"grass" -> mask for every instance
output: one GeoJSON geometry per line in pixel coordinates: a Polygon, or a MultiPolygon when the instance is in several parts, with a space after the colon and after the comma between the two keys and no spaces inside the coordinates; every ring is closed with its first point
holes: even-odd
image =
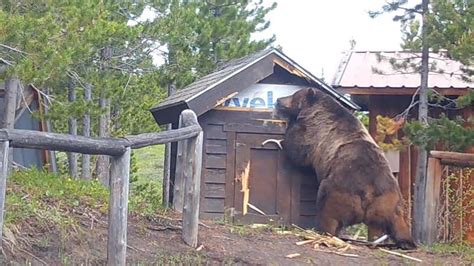
{"type": "MultiPolygon", "coordinates": [[[[47,228],[54,226],[65,229],[78,222],[71,213],[91,212],[95,215],[107,215],[109,191],[97,181],[74,180],[68,177],[35,169],[30,170],[16,171],[9,176],[6,197],[6,210],[5,225],[7,226],[28,222],[43,225],[47,228]]],[[[156,181],[148,181],[144,178],[140,178],[131,184],[129,200],[129,213],[133,215],[148,216],[162,212],[161,205],[161,182],[156,181]]]]}
{"type": "Polygon", "coordinates": [[[437,243],[430,246],[424,246],[421,248],[427,252],[428,252],[441,255],[445,255],[454,254],[458,255],[464,260],[466,260],[471,263],[474,263],[474,247],[467,244],[461,243],[437,243]]]}
{"type": "Polygon", "coordinates": [[[150,180],[154,181],[158,180],[161,181],[163,177],[163,166],[165,145],[156,145],[154,146],[150,146],[133,151],[136,161],[137,172],[136,173],[140,180],[148,181],[150,180]]]}
{"type": "Polygon", "coordinates": [[[6,212],[5,222],[6,226],[23,222],[34,220],[41,225],[54,225],[63,227],[74,223],[73,219],[68,213],[72,211],[79,211],[79,209],[90,208],[104,214],[107,209],[108,192],[99,182],[91,181],[73,180],[69,178],[62,178],[57,175],[34,169],[14,172],[9,178],[7,187],[6,212]]]}

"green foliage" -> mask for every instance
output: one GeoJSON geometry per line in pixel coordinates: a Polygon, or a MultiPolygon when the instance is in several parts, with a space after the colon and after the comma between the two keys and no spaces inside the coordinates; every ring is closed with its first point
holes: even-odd
{"type": "Polygon", "coordinates": [[[162,207],[162,187],[161,182],[152,181],[145,182],[138,180],[131,184],[131,195],[129,202],[130,211],[136,215],[145,216],[152,216],[158,212],[162,207]]]}
{"type": "Polygon", "coordinates": [[[153,6],[161,17],[150,24],[151,31],[157,34],[160,43],[167,51],[165,64],[159,69],[163,76],[163,85],[173,82],[177,88],[181,88],[198,78],[214,70],[219,63],[235,58],[239,58],[266,47],[274,41],[274,37],[267,40],[251,40],[251,33],[263,31],[268,28],[269,22],[265,20],[266,14],[276,7],[276,3],[267,8],[262,5],[262,0],[253,1],[243,0],[215,0],[213,1],[155,1],[153,6]]]}
{"type": "MultiPolygon", "coordinates": [[[[43,170],[31,169],[29,170],[13,172],[9,178],[7,187],[6,212],[5,222],[6,226],[28,222],[34,222],[46,228],[54,226],[66,231],[77,224],[78,220],[72,213],[80,214],[84,212],[91,213],[96,216],[106,215],[108,208],[109,191],[97,181],[74,180],[68,177],[49,173],[43,170]]],[[[161,183],[157,181],[151,182],[140,178],[131,184],[129,200],[129,213],[133,215],[139,215],[152,216],[161,211],[161,183]]]]}
{"type": "Polygon", "coordinates": [[[358,118],[367,129],[369,128],[369,117],[367,113],[365,112],[359,111],[355,111],[354,114],[355,117],[358,118]]]}
{"type": "Polygon", "coordinates": [[[0,23],[3,27],[0,31],[0,58],[5,59],[12,65],[3,76],[16,75],[26,84],[33,84],[40,89],[49,88],[52,101],[49,118],[58,132],[66,132],[66,122],[69,117],[80,118],[87,112],[91,113],[93,124],[93,132],[97,131],[97,123],[95,118],[108,110],[99,110],[98,101],[100,96],[110,99],[118,114],[114,118],[114,125],[120,124],[120,130],[127,133],[131,132],[158,131],[156,124],[147,109],[164,97],[162,90],[158,85],[159,76],[150,71],[157,69],[152,65],[151,48],[153,44],[144,38],[144,27],[140,25],[132,26],[127,24],[130,19],[142,13],[144,6],[144,1],[51,1],[47,0],[31,1],[6,1],[0,2],[0,23]],[[91,84],[93,96],[92,102],[86,102],[83,97],[83,87],[87,84],[91,84]],[[74,103],[68,103],[67,98],[67,88],[76,88],[78,100],[74,103]]]}
{"type": "Polygon", "coordinates": [[[155,145],[133,151],[136,158],[137,166],[137,175],[140,179],[149,181],[158,180],[162,180],[163,176],[163,171],[164,153],[165,145],[155,145]]]}
{"type": "Polygon", "coordinates": [[[15,224],[30,221],[37,221],[39,225],[48,226],[53,226],[66,227],[74,224],[75,220],[68,213],[74,210],[80,212],[88,208],[95,210],[95,211],[105,213],[107,209],[108,193],[106,189],[98,182],[94,181],[90,182],[65,178],[39,170],[31,169],[32,170],[14,172],[9,178],[7,188],[8,188],[6,204],[6,216],[5,223],[7,227],[11,224],[15,224]]]}
{"type": "Polygon", "coordinates": [[[466,121],[459,117],[453,120],[451,120],[443,114],[439,119],[430,119],[426,126],[418,121],[413,121],[406,123],[404,131],[409,140],[413,143],[429,150],[434,148],[437,143],[442,144],[446,150],[462,152],[466,149],[474,144],[474,128],[464,126],[466,121]]]}

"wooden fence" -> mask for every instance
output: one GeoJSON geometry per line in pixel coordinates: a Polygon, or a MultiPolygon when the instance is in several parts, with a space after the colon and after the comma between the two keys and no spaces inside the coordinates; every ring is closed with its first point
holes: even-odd
{"type": "MultiPolygon", "coordinates": [[[[182,236],[184,241],[189,245],[197,247],[199,196],[199,189],[201,170],[202,139],[203,137],[202,130],[198,123],[196,115],[192,110],[184,110],[180,117],[180,128],[158,133],[149,133],[121,138],[94,138],[72,135],[13,129],[0,129],[0,214],[0,228],[3,229],[6,182],[8,174],[8,156],[10,147],[43,149],[87,154],[104,155],[112,156],[110,174],[110,197],[108,213],[108,228],[107,261],[108,265],[125,265],[126,261],[127,237],[127,222],[130,160],[131,149],[140,148],[153,145],[180,141],[186,160],[182,167],[185,174],[183,178],[185,190],[183,213],[183,227],[182,236]]],[[[2,242],[2,234],[0,229],[0,244],[2,242]]]]}
{"type": "MultiPolygon", "coordinates": [[[[425,193],[425,206],[423,216],[425,226],[422,230],[422,237],[421,241],[426,244],[431,244],[438,241],[440,227],[440,217],[447,223],[457,222],[461,232],[461,237],[470,242],[474,243],[474,206],[464,203],[467,202],[474,202],[474,195],[465,193],[465,191],[472,192],[472,186],[474,186],[474,172],[471,171],[474,167],[474,154],[438,151],[431,151],[428,163],[427,179],[425,193]],[[456,194],[450,196],[451,182],[448,178],[453,172],[448,169],[457,168],[461,170],[456,173],[459,184],[456,188],[456,194]],[[456,201],[459,205],[460,217],[455,217],[456,213],[444,210],[450,206],[452,200],[448,197],[457,197],[456,201]],[[472,169],[467,174],[461,169],[468,169],[472,169]]],[[[450,226],[445,224],[444,227],[450,226]]]]}

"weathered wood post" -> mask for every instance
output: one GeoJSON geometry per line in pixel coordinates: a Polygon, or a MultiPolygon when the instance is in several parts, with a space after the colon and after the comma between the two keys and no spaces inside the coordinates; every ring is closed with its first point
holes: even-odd
{"type": "MultiPolygon", "coordinates": [[[[3,128],[12,129],[14,128],[15,120],[15,116],[17,105],[17,97],[20,85],[20,80],[16,77],[11,77],[6,80],[5,88],[6,92],[4,99],[4,105],[5,105],[3,113],[3,119],[1,127],[3,128]]],[[[8,167],[12,167],[13,157],[13,149],[9,149],[8,167]]]]}
{"type": "MultiPolygon", "coordinates": [[[[173,209],[181,213],[183,211],[184,199],[185,180],[184,179],[184,170],[186,163],[186,159],[187,153],[185,152],[185,148],[187,145],[188,139],[178,141],[177,154],[177,160],[176,164],[175,177],[173,189],[173,209]]],[[[184,110],[183,113],[180,115],[178,128],[183,128],[184,126],[183,116],[184,110]]]]}
{"type": "Polygon", "coordinates": [[[441,178],[442,172],[440,159],[434,158],[428,158],[428,164],[426,185],[425,194],[425,202],[424,204],[426,208],[423,210],[424,218],[426,222],[421,234],[422,238],[420,239],[423,243],[428,244],[432,244],[436,241],[437,235],[437,213],[439,202],[440,193],[441,185],[441,178]]]}
{"type": "Polygon", "coordinates": [[[0,249],[2,245],[3,236],[2,231],[3,233],[3,227],[5,210],[6,192],[6,184],[8,173],[8,169],[9,147],[9,141],[4,139],[3,136],[0,139],[0,249]]]}
{"type": "MultiPolygon", "coordinates": [[[[201,176],[202,156],[203,134],[202,129],[201,132],[195,137],[188,139],[186,145],[183,150],[185,160],[184,171],[182,177],[185,183],[184,188],[183,223],[183,227],[182,236],[185,243],[193,247],[197,247],[198,241],[199,206],[200,200],[200,190],[201,176]]],[[[184,110],[181,115],[181,120],[184,127],[195,125],[198,125],[197,115],[191,110],[184,110]]]]}
{"type": "Polygon", "coordinates": [[[108,238],[107,261],[107,265],[125,265],[126,261],[127,237],[127,224],[128,204],[129,182],[130,159],[131,149],[129,146],[122,155],[114,156],[111,161],[110,190],[108,220],[108,238]]]}

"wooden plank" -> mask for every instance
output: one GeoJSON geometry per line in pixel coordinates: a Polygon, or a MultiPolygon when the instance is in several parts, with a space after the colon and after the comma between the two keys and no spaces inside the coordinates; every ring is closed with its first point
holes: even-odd
{"type": "Polygon", "coordinates": [[[277,167],[277,178],[276,183],[277,181],[276,194],[276,214],[280,217],[280,221],[285,224],[290,225],[291,223],[291,204],[292,196],[291,192],[292,176],[286,173],[284,165],[285,161],[285,154],[281,151],[274,151],[277,155],[278,166],[277,167]]]}
{"type": "Polygon", "coordinates": [[[206,155],[205,168],[223,169],[226,169],[226,155],[224,154],[208,154],[206,155]]]}
{"type": "Polygon", "coordinates": [[[205,126],[206,136],[206,140],[211,139],[215,139],[226,140],[226,134],[223,129],[223,125],[209,124],[205,126]]]}
{"type": "Polygon", "coordinates": [[[202,211],[205,212],[220,212],[224,213],[224,205],[225,201],[224,198],[212,198],[204,197],[202,203],[202,211]]]}
{"type": "Polygon", "coordinates": [[[257,125],[246,123],[228,123],[224,125],[224,131],[229,132],[255,133],[278,134],[284,134],[286,130],[286,128],[285,127],[278,124],[267,124],[257,125]]]}
{"type": "Polygon", "coordinates": [[[207,197],[216,197],[225,198],[225,184],[218,184],[205,182],[204,187],[204,196],[207,197]]]}
{"type": "Polygon", "coordinates": [[[6,192],[6,188],[7,182],[6,184],[8,173],[8,162],[9,146],[9,142],[7,141],[1,141],[0,144],[0,249],[2,246],[2,241],[3,237],[2,236],[5,210],[6,192]]]}
{"type": "Polygon", "coordinates": [[[443,151],[431,151],[430,154],[433,158],[443,159],[456,161],[470,163],[474,163],[474,154],[466,153],[451,152],[443,151]]]}
{"type": "Polygon", "coordinates": [[[200,216],[202,219],[215,220],[222,220],[224,217],[224,213],[222,212],[215,212],[217,213],[209,212],[201,212],[200,216]]]}
{"type": "Polygon", "coordinates": [[[127,224],[128,202],[129,185],[130,159],[131,149],[127,148],[125,153],[121,155],[113,157],[111,161],[110,195],[108,221],[108,236],[107,259],[107,265],[125,265],[126,261],[127,237],[127,224]]]}
{"type": "MultiPolygon", "coordinates": [[[[183,209],[183,225],[182,236],[185,243],[192,247],[196,248],[198,243],[199,206],[200,202],[200,193],[201,177],[202,159],[203,137],[202,131],[197,137],[189,139],[186,146],[186,168],[184,173],[185,185],[185,193],[183,209]]],[[[196,114],[190,110],[186,110],[182,112],[183,122],[184,126],[188,126],[194,124],[198,124],[196,114]]]]}
{"type": "Polygon", "coordinates": [[[226,159],[226,168],[225,183],[226,185],[225,190],[226,194],[224,204],[224,208],[229,209],[234,207],[235,181],[236,175],[235,177],[236,159],[235,161],[236,155],[236,132],[227,132],[227,149],[228,151],[226,159]]]}
{"type": "MultiPolygon", "coordinates": [[[[391,95],[389,96],[398,95],[412,95],[416,92],[417,88],[356,88],[346,88],[348,87],[340,88],[340,87],[335,89],[340,93],[344,94],[359,95],[391,95]]],[[[442,95],[457,96],[464,95],[468,94],[468,90],[466,88],[454,89],[439,89],[439,88],[435,90],[442,95]]]]}
{"type": "Polygon", "coordinates": [[[213,139],[206,139],[205,144],[205,151],[206,153],[217,154],[226,154],[227,152],[227,140],[213,139]]]}
{"type": "Polygon", "coordinates": [[[441,176],[442,172],[440,160],[436,158],[429,158],[428,160],[427,177],[425,193],[425,207],[423,215],[425,223],[422,229],[421,234],[421,239],[422,243],[428,244],[432,244],[436,241],[437,233],[437,213],[439,202],[441,182],[441,176]]]}
{"type": "Polygon", "coordinates": [[[226,169],[204,169],[203,174],[204,172],[203,176],[205,180],[206,183],[222,184],[226,184],[226,169]]]}

